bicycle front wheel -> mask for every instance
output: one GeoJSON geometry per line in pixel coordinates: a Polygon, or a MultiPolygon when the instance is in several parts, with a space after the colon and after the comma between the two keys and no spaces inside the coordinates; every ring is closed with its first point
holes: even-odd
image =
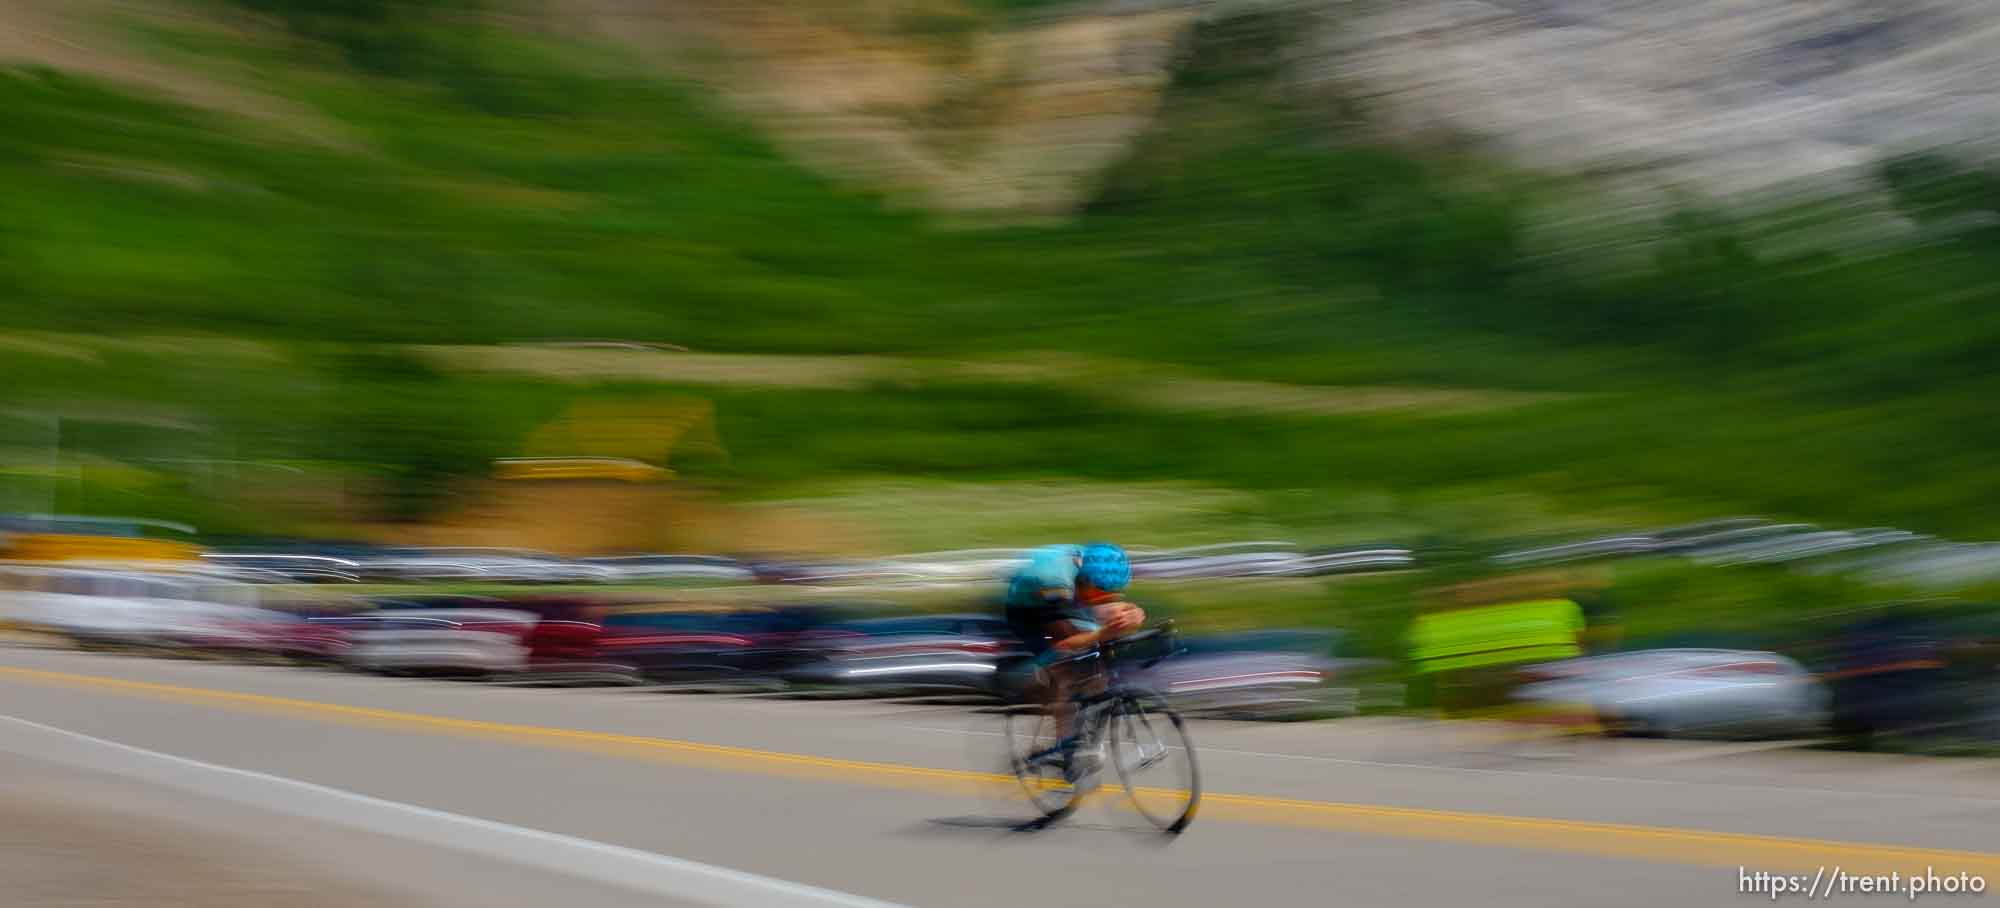
{"type": "Polygon", "coordinates": [[[1132,696],[1124,699],[1109,720],[1112,759],[1123,785],[1136,810],[1165,833],[1178,834],[1190,824],[1197,811],[1201,791],[1195,753],[1181,717],[1156,696],[1132,696]]]}

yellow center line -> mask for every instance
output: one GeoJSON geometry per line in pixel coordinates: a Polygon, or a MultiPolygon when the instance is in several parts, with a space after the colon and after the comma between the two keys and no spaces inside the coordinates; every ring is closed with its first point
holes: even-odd
{"type": "MultiPolygon", "coordinates": [[[[1281,798],[1255,795],[1208,793],[1202,798],[1203,818],[1410,838],[1756,870],[1811,870],[1822,865],[1837,865],[1852,873],[1967,872],[2000,881],[2000,854],[1676,828],[1281,798]]],[[[672,739],[458,718],[328,702],[16,667],[0,667],[0,678],[313,719],[319,721],[504,740],[744,772],[838,780],[846,783],[955,792],[983,792],[1017,783],[1010,775],[835,758],[672,739]]],[[[1141,796],[1171,794],[1141,789],[1141,796]]]]}

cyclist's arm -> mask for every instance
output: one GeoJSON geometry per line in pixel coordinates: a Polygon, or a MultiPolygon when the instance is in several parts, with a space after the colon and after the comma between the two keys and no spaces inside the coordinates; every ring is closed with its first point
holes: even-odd
{"type": "Polygon", "coordinates": [[[1122,635],[1143,625],[1146,617],[1144,611],[1135,604],[1122,600],[1114,600],[1097,604],[1093,608],[1093,615],[1098,623],[1114,636],[1122,635]]]}
{"type": "Polygon", "coordinates": [[[1108,638],[1107,630],[1103,628],[1075,634],[1057,639],[1054,644],[1054,648],[1067,652],[1077,652],[1088,648],[1108,638]]]}
{"type": "Polygon", "coordinates": [[[1102,642],[1120,637],[1143,624],[1145,615],[1138,607],[1121,601],[1097,606],[1095,610],[1101,621],[1101,626],[1088,631],[1076,632],[1076,625],[1064,621],[1064,629],[1067,633],[1058,635],[1054,644],[1055,648],[1068,652],[1077,652],[1102,642]]]}

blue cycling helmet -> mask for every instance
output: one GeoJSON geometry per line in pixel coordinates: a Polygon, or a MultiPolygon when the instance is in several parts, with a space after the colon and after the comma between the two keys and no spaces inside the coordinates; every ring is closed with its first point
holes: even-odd
{"type": "Polygon", "coordinates": [[[1092,543],[1083,547],[1078,579],[1106,592],[1120,592],[1128,586],[1131,578],[1130,563],[1123,548],[1109,543],[1092,543]]]}

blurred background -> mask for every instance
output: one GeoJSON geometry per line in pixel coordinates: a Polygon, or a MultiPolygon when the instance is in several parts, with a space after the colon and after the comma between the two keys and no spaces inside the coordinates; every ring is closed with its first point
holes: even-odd
{"type": "Polygon", "coordinates": [[[1796,4],[1305,0],[0,0],[0,484],[13,624],[93,647],[161,647],[516,679],[943,687],[1006,696],[1010,647],[990,602],[1021,548],[1050,541],[1115,539],[1139,558],[1136,597],[1199,640],[1172,684],[1223,713],[1292,717],[1450,707],[1458,656],[1425,645],[1420,616],[1550,599],[1575,603],[1588,626],[1581,640],[1492,660],[1472,687],[1527,684],[1622,731],[1824,735],[1867,746],[1989,750],[2000,738],[1994,674],[2000,475],[1992,466],[2000,332],[2000,102],[1992,92],[2000,10],[1960,0],[1796,4]],[[1667,687],[1607,700],[1616,677],[1667,687]]]}

